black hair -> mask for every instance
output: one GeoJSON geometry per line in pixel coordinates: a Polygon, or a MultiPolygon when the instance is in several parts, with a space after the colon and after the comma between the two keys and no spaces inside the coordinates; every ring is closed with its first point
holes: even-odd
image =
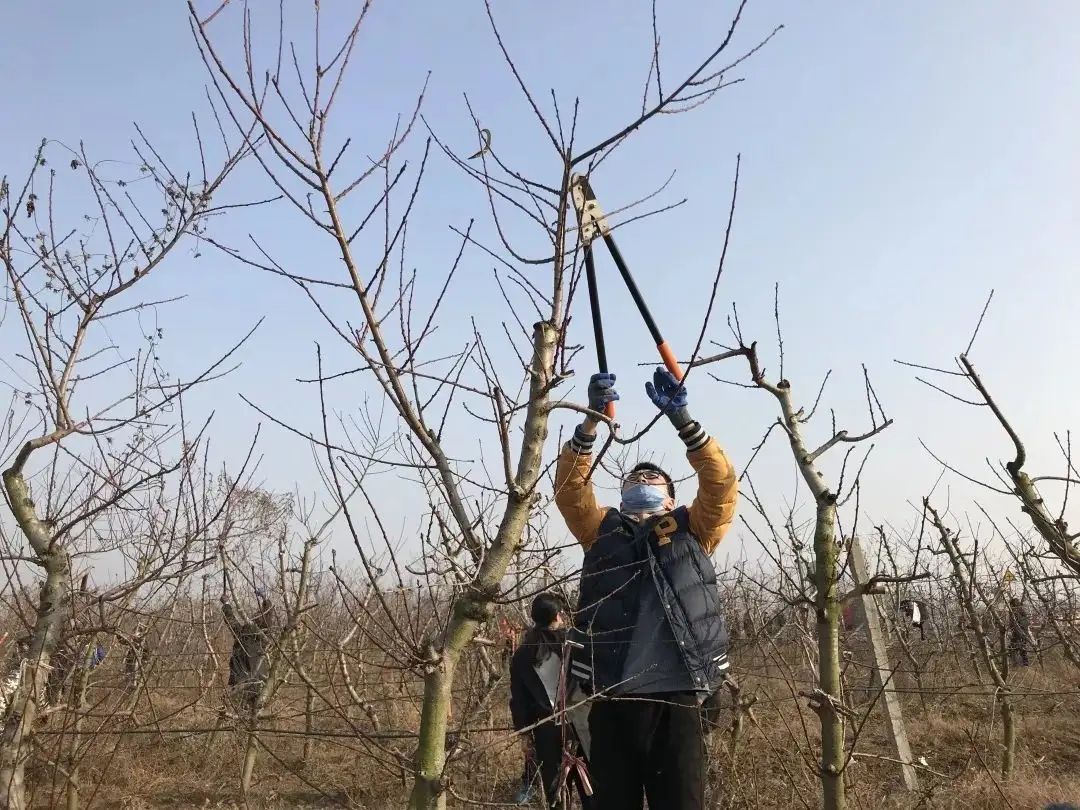
{"type": "Polygon", "coordinates": [[[569,611],[565,600],[556,593],[546,592],[536,596],[531,604],[530,614],[534,625],[526,632],[523,642],[529,650],[533,666],[545,660],[551,653],[561,657],[565,634],[564,630],[551,628],[551,625],[561,613],[566,615],[569,611]]]}
{"type": "Polygon", "coordinates": [[[650,471],[658,473],[663,476],[666,482],[669,496],[673,499],[675,498],[675,489],[673,479],[666,471],[656,464],[649,462],[640,462],[631,469],[629,475],[639,471],[650,471]]]}

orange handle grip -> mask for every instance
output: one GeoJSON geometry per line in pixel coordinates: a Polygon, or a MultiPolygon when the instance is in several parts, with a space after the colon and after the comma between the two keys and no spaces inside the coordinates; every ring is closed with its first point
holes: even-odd
{"type": "Polygon", "coordinates": [[[606,416],[610,419],[615,419],[615,402],[608,402],[605,407],[605,412],[606,416]]]}
{"type": "Polygon", "coordinates": [[[657,348],[662,359],[668,370],[675,376],[677,380],[681,381],[684,375],[674,352],[666,341],[657,344],[657,348]]]}

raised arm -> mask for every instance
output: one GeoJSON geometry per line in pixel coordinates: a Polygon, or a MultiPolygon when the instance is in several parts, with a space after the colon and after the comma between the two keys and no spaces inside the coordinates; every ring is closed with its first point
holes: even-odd
{"type": "MultiPolygon", "coordinates": [[[[555,479],[555,502],[570,531],[586,550],[595,542],[599,528],[607,509],[598,505],[593,484],[589,475],[592,465],[592,452],[596,437],[597,421],[588,416],[577,428],[571,440],[563,447],[558,460],[555,479]]],[[[617,401],[618,395],[614,389],[615,376],[611,374],[596,374],[591,378],[589,388],[589,408],[601,413],[609,402],[617,401]]]]}
{"type": "Polygon", "coordinates": [[[240,619],[231,605],[223,595],[221,598],[221,606],[225,621],[230,631],[238,639],[242,623],[240,619]]]}
{"type": "Polygon", "coordinates": [[[687,456],[699,479],[697,495],[689,508],[691,529],[706,553],[711,554],[725,535],[733,520],[738,493],[737,478],[733,467],[721,448],[690,415],[687,407],[688,399],[685,388],[669,371],[657,369],[652,383],[646,383],[647,394],[669,419],[687,448],[687,456]]]}
{"type": "Polygon", "coordinates": [[[276,631],[278,626],[276,612],[270,600],[261,591],[257,592],[260,599],[260,607],[259,612],[254,621],[255,624],[261,634],[268,636],[276,631]]]}
{"type": "Polygon", "coordinates": [[[555,481],[555,502],[569,530],[586,550],[595,542],[599,528],[607,509],[598,505],[592,480],[588,477],[592,464],[592,448],[596,433],[588,435],[584,425],[578,427],[572,439],[564,445],[557,462],[555,481]]]}
{"type": "Polygon", "coordinates": [[[738,494],[737,476],[733,467],[723,451],[714,439],[707,437],[707,443],[698,450],[688,451],[688,459],[698,475],[698,492],[689,509],[691,529],[707,554],[711,554],[725,536],[733,521],[738,494]]]}

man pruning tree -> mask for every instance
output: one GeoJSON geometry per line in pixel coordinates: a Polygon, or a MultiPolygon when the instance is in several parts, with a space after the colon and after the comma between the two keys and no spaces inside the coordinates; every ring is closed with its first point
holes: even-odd
{"type": "Polygon", "coordinates": [[[1011,597],[1010,602],[1009,619],[1010,631],[1009,646],[1010,658],[1014,665],[1022,665],[1026,667],[1030,665],[1030,652],[1034,646],[1031,633],[1031,622],[1029,612],[1018,597],[1011,597]]]}
{"type": "MultiPolygon", "coordinates": [[[[686,390],[671,372],[659,368],[645,392],[677,430],[700,484],[692,505],[676,507],[674,481],[668,473],[652,463],[639,463],[624,479],[619,507],[600,507],[589,476],[598,421],[587,417],[561,452],[556,472],[555,501],[568,527],[585,550],[578,607],[571,639],[582,646],[573,655],[572,671],[596,698],[590,714],[591,754],[590,767],[599,810],[638,810],[647,796],[650,809],[697,810],[704,807],[705,744],[700,705],[721,684],[727,667],[727,635],[711,555],[731,525],[737,498],[737,475],[721,448],[688,413],[686,390]]],[[[614,374],[600,373],[590,378],[589,409],[602,414],[617,398],[614,374]]]]}
{"type": "Polygon", "coordinates": [[[223,592],[220,601],[226,623],[234,639],[229,661],[229,677],[228,684],[231,696],[246,712],[254,709],[270,668],[269,655],[276,619],[272,603],[263,591],[256,589],[256,595],[259,600],[259,612],[250,622],[236,612],[223,592]]]}

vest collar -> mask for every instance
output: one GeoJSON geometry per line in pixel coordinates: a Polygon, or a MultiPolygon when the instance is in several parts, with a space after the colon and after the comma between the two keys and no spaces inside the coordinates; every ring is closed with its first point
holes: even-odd
{"type": "Polygon", "coordinates": [[[663,517],[672,513],[674,509],[669,510],[663,510],[651,513],[631,513],[620,510],[620,515],[636,523],[643,524],[647,523],[651,520],[663,517]]]}

